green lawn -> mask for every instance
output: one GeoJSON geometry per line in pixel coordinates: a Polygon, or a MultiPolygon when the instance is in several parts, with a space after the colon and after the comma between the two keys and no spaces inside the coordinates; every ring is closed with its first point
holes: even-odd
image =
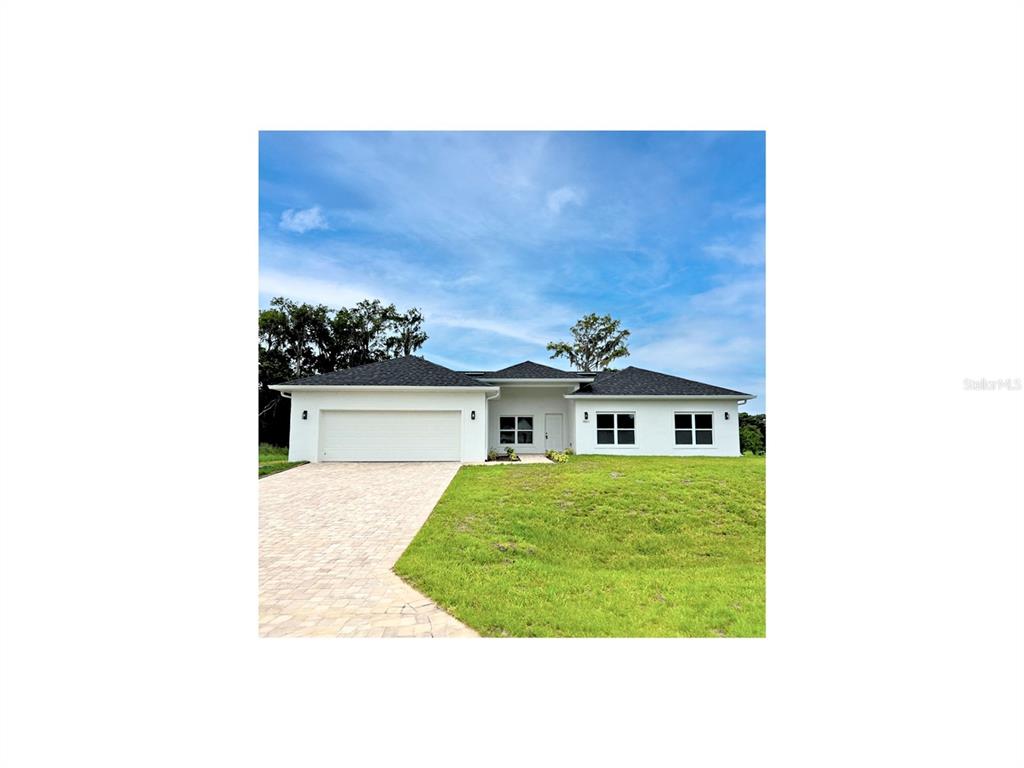
{"type": "Polygon", "coordinates": [[[284,447],[275,446],[265,443],[259,443],[259,478],[272,474],[307,463],[308,462],[287,462],[288,448],[284,447]]]}
{"type": "Polygon", "coordinates": [[[574,456],[565,464],[495,467],[462,467],[394,571],[458,618],[487,636],[765,636],[765,457],[731,458],[574,456]]]}

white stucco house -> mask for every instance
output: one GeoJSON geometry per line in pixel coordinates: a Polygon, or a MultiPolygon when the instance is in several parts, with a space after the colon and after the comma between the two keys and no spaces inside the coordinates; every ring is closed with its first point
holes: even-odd
{"type": "Polygon", "coordinates": [[[454,371],[414,355],[278,384],[270,387],[291,398],[289,461],[484,461],[490,447],[501,453],[510,445],[522,455],[571,448],[578,454],[740,456],[737,408],[755,396],[636,367],[595,373],[565,371],[528,361],[496,371],[454,371]]]}

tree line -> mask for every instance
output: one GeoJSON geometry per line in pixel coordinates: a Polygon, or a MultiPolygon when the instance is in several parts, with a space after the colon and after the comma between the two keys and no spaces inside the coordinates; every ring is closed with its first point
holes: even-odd
{"type": "MultiPolygon", "coordinates": [[[[289,435],[290,401],[268,386],[290,380],[344,369],[416,353],[429,338],[423,329],[424,317],[419,307],[400,312],[394,304],[384,304],[378,300],[364,300],[349,308],[331,309],[322,304],[297,303],[280,296],[270,301],[270,308],[259,311],[259,442],[287,446],[289,435]]],[[[573,369],[585,371],[607,370],[612,362],[629,355],[627,340],[630,334],[608,315],[600,316],[592,313],[583,317],[571,328],[572,342],[550,342],[547,347],[552,359],[565,357],[573,369]]],[[[740,451],[760,455],[766,451],[765,414],[739,413],[740,451]]]]}
{"type": "Polygon", "coordinates": [[[268,309],[259,311],[259,441],[279,445],[287,445],[290,402],[268,386],[286,381],[412,354],[419,350],[429,337],[423,330],[424,319],[420,309],[413,307],[401,313],[394,304],[384,304],[378,300],[364,300],[349,308],[331,309],[322,304],[297,303],[282,297],[274,297],[268,309]]]}
{"type": "Polygon", "coordinates": [[[766,431],[765,414],[749,414],[742,411],[739,415],[739,435],[741,452],[745,454],[749,452],[759,456],[766,453],[766,431]]]}

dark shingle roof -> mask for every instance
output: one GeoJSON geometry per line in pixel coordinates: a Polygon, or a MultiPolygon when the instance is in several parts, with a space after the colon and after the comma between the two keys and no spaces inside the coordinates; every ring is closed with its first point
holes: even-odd
{"type": "Polygon", "coordinates": [[[616,395],[621,396],[640,395],[687,396],[717,396],[751,398],[752,395],[682,378],[630,366],[620,371],[611,372],[607,371],[597,374],[593,382],[582,385],[575,394],[584,395],[616,395]]]}
{"type": "Polygon", "coordinates": [[[276,386],[419,386],[442,387],[476,387],[487,386],[482,382],[416,356],[407,356],[363,365],[339,371],[288,381],[276,386]]]}
{"type": "Polygon", "coordinates": [[[505,378],[510,379],[531,379],[580,378],[580,374],[565,371],[530,361],[524,362],[491,372],[485,372],[474,374],[486,379],[492,378],[497,379],[505,378]]]}

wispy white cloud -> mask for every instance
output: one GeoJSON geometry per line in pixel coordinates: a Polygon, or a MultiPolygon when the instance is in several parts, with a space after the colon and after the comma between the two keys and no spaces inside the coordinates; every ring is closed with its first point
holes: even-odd
{"type": "Polygon", "coordinates": [[[525,325],[517,321],[509,322],[484,316],[440,310],[434,312],[431,316],[431,323],[435,325],[485,332],[524,342],[537,346],[542,347],[553,338],[550,332],[545,334],[542,327],[534,324],[525,325]]]}
{"type": "Polygon", "coordinates": [[[715,258],[730,260],[742,265],[754,266],[763,264],[765,260],[765,241],[763,233],[757,233],[744,240],[720,238],[709,244],[704,246],[702,250],[707,255],[715,258]]]}
{"type": "Polygon", "coordinates": [[[539,181],[551,164],[546,154],[548,136],[540,134],[510,134],[498,152],[487,135],[398,133],[375,137],[351,134],[335,134],[317,137],[318,169],[338,187],[360,189],[360,205],[331,212],[351,228],[403,237],[413,237],[454,252],[475,247],[481,243],[532,246],[551,233],[542,226],[546,208],[539,181]]]}
{"type": "Polygon", "coordinates": [[[582,205],[585,199],[585,193],[581,190],[572,186],[563,186],[548,193],[546,200],[548,210],[555,215],[559,215],[564,207],[569,204],[582,205]]]}
{"type": "Polygon", "coordinates": [[[307,209],[299,210],[289,209],[284,211],[281,216],[280,225],[281,229],[301,234],[313,230],[325,230],[329,228],[328,224],[319,205],[307,209]]]}
{"type": "Polygon", "coordinates": [[[568,149],[564,136],[525,132],[500,135],[465,133],[318,134],[303,141],[326,196],[335,202],[324,206],[333,228],[418,242],[460,257],[481,248],[507,248],[516,252],[589,247],[595,243],[607,247],[632,247],[649,232],[704,222],[703,201],[694,187],[677,185],[676,174],[682,168],[695,173],[689,150],[671,149],[671,163],[654,151],[630,157],[628,164],[594,157],[584,160],[568,149]],[[338,190],[355,191],[355,195],[338,194],[338,190]],[[567,216],[571,208],[579,215],[567,216]]]}
{"type": "Polygon", "coordinates": [[[765,285],[764,276],[760,275],[745,278],[731,279],[717,286],[692,295],[688,301],[688,310],[720,316],[749,316],[753,318],[763,316],[765,285]]]}
{"type": "Polygon", "coordinates": [[[480,370],[481,368],[479,360],[471,362],[461,358],[441,354],[435,351],[430,351],[429,355],[423,354],[432,362],[439,364],[454,370],[469,371],[480,370]]]}
{"type": "Polygon", "coordinates": [[[292,274],[273,269],[260,269],[259,284],[260,293],[268,297],[283,296],[296,301],[318,304],[322,303],[334,308],[353,305],[364,299],[384,298],[373,287],[345,282],[345,283],[292,274]]]}
{"type": "Polygon", "coordinates": [[[736,220],[762,220],[765,216],[765,205],[762,204],[737,207],[732,214],[732,218],[736,220]]]}
{"type": "Polygon", "coordinates": [[[694,319],[677,326],[671,334],[632,350],[629,363],[642,367],[672,373],[686,377],[703,377],[710,383],[727,386],[726,378],[732,378],[740,366],[749,364],[760,354],[763,347],[759,338],[733,323],[724,323],[718,320],[694,319]]]}
{"type": "Polygon", "coordinates": [[[755,202],[748,198],[729,200],[719,200],[710,204],[709,209],[711,215],[738,222],[756,222],[765,219],[765,204],[761,202],[755,202]]]}
{"type": "Polygon", "coordinates": [[[405,308],[417,305],[427,317],[427,331],[432,334],[443,328],[478,333],[486,338],[503,337],[540,350],[575,321],[575,313],[558,301],[539,296],[523,295],[518,284],[470,274],[452,279],[439,279],[436,271],[378,251],[365,255],[356,250],[346,252],[348,265],[333,261],[320,249],[278,245],[265,247],[264,254],[280,266],[265,266],[260,272],[260,293],[266,297],[281,295],[300,301],[325,304],[332,307],[352,305],[363,299],[376,299],[405,308]]]}
{"type": "Polygon", "coordinates": [[[453,279],[446,280],[440,279],[436,279],[432,281],[432,285],[439,286],[448,285],[452,287],[462,287],[485,284],[487,280],[484,276],[476,273],[462,275],[453,279]]]}
{"type": "Polygon", "coordinates": [[[736,136],[714,140],[684,135],[627,136],[524,133],[397,133],[270,135],[262,138],[261,165],[269,169],[261,183],[261,301],[277,295],[342,307],[368,297],[424,310],[429,339],[422,353],[467,368],[486,368],[524,359],[546,361],[545,343],[568,337],[568,328],[586,312],[611,313],[633,331],[630,363],[741,389],[763,372],[763,262],[763,182],[755,159],[744,179],[749,153],[732,154],[736,136]],[[295,237],[325,227],[328,235],[295,237]]]}
{"type": "Polygon", "coordinates": [[[757,394],[763,401],[764,317],[764,276],[734,279],[685,299],[680,311],[664,322],[643,329],[627,363],[757,394]]]}

